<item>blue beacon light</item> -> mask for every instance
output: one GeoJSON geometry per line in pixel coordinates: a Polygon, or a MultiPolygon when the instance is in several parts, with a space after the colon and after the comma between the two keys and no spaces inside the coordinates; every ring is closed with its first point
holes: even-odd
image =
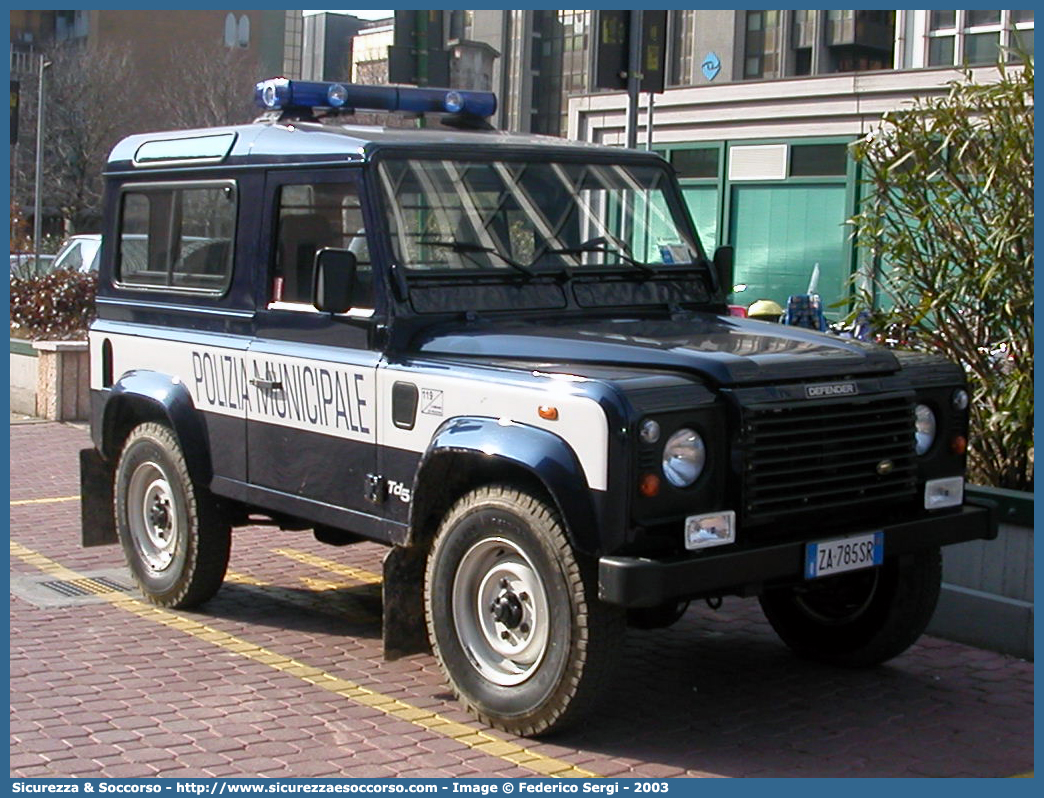
{"type": "Polygon", "coordinates": [[[373,86],[360,84],[300,81],[283,78],[274,78],[257,83],[255,89],[255,103],[268,110],[327,108],[338,108],[416,112],[443,112],[482,118],[487,118],[495,113],[497,104],[495,95],[491,92],[470,91],[417,87],[373,86]]]}

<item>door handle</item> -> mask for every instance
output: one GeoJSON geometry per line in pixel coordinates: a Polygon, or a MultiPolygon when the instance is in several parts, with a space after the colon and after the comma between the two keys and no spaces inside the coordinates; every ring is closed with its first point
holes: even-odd
{"type": "Polygon", "coordinates": [[[276,380],[270,380],[258,378],[251,378],[249,383],[260,389],[266,390],[281,391],[283,390],[283,386],[281,382],[276,380]]]}

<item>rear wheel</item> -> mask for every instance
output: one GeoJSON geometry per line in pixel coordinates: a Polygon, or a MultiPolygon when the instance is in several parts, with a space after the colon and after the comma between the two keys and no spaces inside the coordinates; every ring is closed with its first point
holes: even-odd
{"type": "Polygon", "coordinates": [[[938,547],[912,554],[889,558],[879,567],[828,577],[797,586],[766,591],[759,599],[768,620],[781,639],[799,656],[831,664],[852,667],[872,666],[897,656],[914,643],[925,630],[935,609],[941,585],[941,555],[938,547]]]}
{"type": "Polygon", "coordinates": [[[454,692],[472,713],[489,724],[518,734],[533,735],[556,730],[576,721],[591,707],[613,668],[624,628],[623,613],[596,600],[597,582],[593,564],[574,554],[556,512],[541,499],[508,487],[493,486],[475,490],[461,499],[445,517],[428,560],[425,599],[428,630],[435,655],[454,692]]]}
{"type": "Polygon", "coordinates": [[[126,440],[116,469],[114,499],[118,535],[130,569],[141,590],[150,602],[164,607],[185,608],[200,604],[214,595],[223,581],[230,553],[230,528],[207,490],[192,481],[182,451],[172,431],[164,425],[150,422],[135,427],[126,440]]]}

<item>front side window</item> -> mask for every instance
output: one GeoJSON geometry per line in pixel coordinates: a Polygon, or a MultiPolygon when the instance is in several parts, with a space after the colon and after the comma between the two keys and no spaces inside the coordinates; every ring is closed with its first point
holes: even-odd
{"type": "Polygon", "coordinates": [[[667,170],[653,165],[587,164],[560,162],[434,160],[387,158],[380,163],[379,172],[393,246],[398,261],[414,272],[437,270],[486,270],[491,273],[538,272],[545,270],[615,268],[629,270],[696,262],[701,254],[697,242],[691,238],[677,202],[671,202],[675,186],[667,170]]]}
{"type": "Polygon", "coordinates": [[[280,189],[272,301],[310,305],[312,301],[312,281],[316,254],[323,248],[347,249],[357,257],[356,307],[372,308],[372,266],[367,245],[358,188],[355,182],[317,182],[285,185],[280,189]]]}
{"type": "Polygon", "coordinates": [[[188,186],[164,184],[135,186],[123,193],[119,237],[117,281],[127,287],[165,289],[184,292],[223,293],[231,279],[236,218],[236,192],[234,182],[223,182],[188,186]]]}

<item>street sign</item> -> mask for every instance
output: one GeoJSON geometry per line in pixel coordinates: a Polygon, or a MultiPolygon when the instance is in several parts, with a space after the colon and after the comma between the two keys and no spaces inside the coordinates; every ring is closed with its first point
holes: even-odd
{"type": "MultiPolygon", "coordinates": [[[[594,89],[627,90],[628,59],[630,27],[633,11],[614,10],[595,11],[595,34],[593,38],[595,50],[594,89]]],[[[663,93],[665,85],[667,38],[667,10],[662,10],[642,11],[642,36],[640,62],[635,67],[642,75],[639,91],[663,93]]]]}

